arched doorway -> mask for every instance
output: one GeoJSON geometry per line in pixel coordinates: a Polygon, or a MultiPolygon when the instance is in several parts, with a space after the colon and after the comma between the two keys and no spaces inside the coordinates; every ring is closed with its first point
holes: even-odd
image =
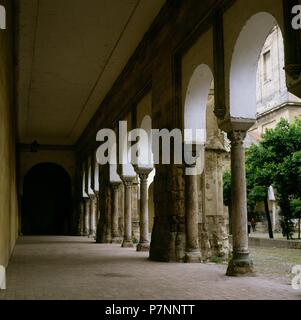
{"type": "Polygon", "coordinates": [[[72,210],[72,198],[71,179],[67,172],[59,165],[51,163],[42,163],[33,167],[27,174],[24,179],[23,187],[22,208],[22,235],[65,235],[70,234],[72,210]]]}

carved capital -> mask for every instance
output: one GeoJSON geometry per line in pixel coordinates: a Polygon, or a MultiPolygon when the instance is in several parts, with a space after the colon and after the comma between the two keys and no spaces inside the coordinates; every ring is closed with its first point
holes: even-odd
{"type": "Polygon", "coordinates": [[[149,174],[150,173],[141,173],[139,174],[140,182],[141,184],[146,183],[147,183],[148,178],[149,174]]]}
{"type": "Polygon", "coordinates": [[[133,179],[129,179],[123,178],[122,181],[126,189],[127,188],[131,188],[131,187],[133,183],[133,179]]]}
{"type": "Polygon", "coordinates": [[[228,138],[230,139],[232,148],[233,147],[236,146],[243,146],[244,140],[246,136],[246,131],[242,131],[236,130],[237,131],[232,131],[229,133],[228,134],[228,138]]]}
{"type": "Polygon", "coordinates": [[[117,182],[113,182],[112,184],[111,182],[111,186],[113,190],[118,190],[119,187],[121,183],[117,182]]]}

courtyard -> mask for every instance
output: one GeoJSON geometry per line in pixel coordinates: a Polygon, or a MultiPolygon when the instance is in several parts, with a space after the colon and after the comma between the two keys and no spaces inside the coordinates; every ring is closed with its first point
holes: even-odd
{"type": "Polygon", "coordinates": [[[256,277],[225,277],[227,264],[203,264],[163,263],[150,261],[146,252],[137,252],[132,248],[126,249],[117,244],[95,244],[92,239],[84,237],[22,237],[18,241],[7,272],[7,291],[0,291],[0,299],[40,299],[53,300],[81,299],[126,300],[217,300],[221,299],[230,300],[297,300],[301,299],[301,291],[293,290],[291,286],[291,267],[296,264],[301,264],[301,256],[298,250],[293,250],[269,248],[251,248],[251,253],[254,260],[257,273],[256,277]]]}

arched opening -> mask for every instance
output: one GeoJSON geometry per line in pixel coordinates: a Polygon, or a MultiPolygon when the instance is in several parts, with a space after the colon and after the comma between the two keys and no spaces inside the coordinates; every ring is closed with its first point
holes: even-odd
{"type": "Polygon", "coordinates": [[[203,136],[197,137],[189,137],[185,136],[185,142],[190,143],[188,142],[196,143],[205,144],[207,135],[206,134],[206,113],[209,93],[213,83],[213,75],[209,67],[204,64],[200,64],[195,70],[192,75],[187,89],[184,108],[184,129],[192,129],[192,134],[195,135],[197,130],[201,130],[203,136]]]}
{"type": "Polygon", "coordinates": [[[67,235],[71,233],[72,201],[72,196],[71,179],[67,172],[60,166],[52,163],[42,163],[33,167],[27,174],[24,179],[23,187],[22,210],[22,235],[67,235]]]}
{"type": "Polygon", "coordinates": [[[256,119],[257,108],[256,105],[256,83],[259,57],[265,42],[272,29],[277,25],[277,21],[270,13],[264,12],[259,12],[253,16],[248,20],[240,33],[235,46],[232,58],[230,74],[230,114],[232,118],[243,119],[248,119],[252,120],[256,119]]]}
{"type": "MultiPolygon", "coordinates": [[[[241,117],[254,119],[255,123],[249,130],[244,144],[247,149],[254,144],[259,144],[263,136],[267,129],[274,129],[282,117],[290,122],[301,116],[301,100],[289,92],[287,88],[285,72],[284,68],[285,64],[284,41],[280,26],[272,15],[263,12],[255,15],[245,25],[237,42],[235,51],[238,50],[245,56],[240,57],[241,63],[247,63],[244,70],[240,70],[241,74],[238,82],[231,78],[234,92],[231,92],[231,109],[233,105],[236,110],[231,110],[231,115],[237,117],[233,111],[237,112],[238,104],[234,104],[241,99],[245,101],[244,105],[241,105],[239,113],[241,117]],[[253,46],[251,52],[242,51],[240,46],[243,40],[242,37],[247,37],[251,34],[257,34],[257,41],[253,46]],[[262,29],[257,29],[259,24],[262,29]],[[251,110],[252,114],[246,113],[251,110]]],[[[272,238],[272,232],[281,232],[280,219],[279,217],[280,209],[277,209],[277,202],[269,195],[268,203],[266,206],[264,201],[258,201],[254,207],[248,209],[248,219],[254,223],[256,222],[256,231],[265,235],[272,238]]],[[[238,63],[238,59],[234,54],[232,65],[233,71],[238,67],[233,64],[238,63]]],[[[232,76],[238,76],[237,72],[232,74],[232,76]]],[[[271,186],[269,190],[274,190],[271,186]]]]}

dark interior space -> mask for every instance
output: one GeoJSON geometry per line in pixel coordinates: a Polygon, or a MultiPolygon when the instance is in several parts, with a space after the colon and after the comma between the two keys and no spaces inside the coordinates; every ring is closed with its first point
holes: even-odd
{"type": "Polygon", "coordinates": [[[35,166],[28,172],[24,179],[22,205],[22,235],[66,235],[70,234],[70,230],[72,211],[72,202],[71,179],[67,172],[61,166],[51,163],[43,163],[35,166]]]}

